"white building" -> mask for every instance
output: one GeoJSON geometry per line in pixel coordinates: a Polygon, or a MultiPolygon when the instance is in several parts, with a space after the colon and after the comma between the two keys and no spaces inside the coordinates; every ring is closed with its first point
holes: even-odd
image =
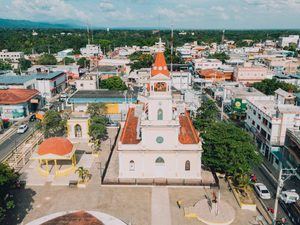
{"type": "Polygon", "coordinates": [[[85,76],[87,77],[82,77],[82,78],[75,81],[76,90],[96,90],[97,88],[97,76],[85,76]]]}
{"type": "Polygon", "coordinates": [[[72,57],[71,55],[73,51],[73,49],[64,49],[66,50],[59,51],[57,54],[58,61],[60,61],[64,59],[66,57],[72,57]]]}
{"type": "Polygon", "coordinates": [[[90,44],[86,45],[86,47],[80,48],[81,55],[84,57],[85,57],[102,56],[103,54],[101,50],[101,49],[100,45],[97,45],[90,44]]]}
{"type": "Polygon", "coordinates": [[[118,146],[119,162],[119,181],[136,180],[140,180],[153,182],[165,181],[170,182],[174,181],[197,182],[201,182],[201,162],[202,148],[198,133],[196,132],[189,115],[185,108],[184,104],[176,104],[172,98],[171,87],[171,78],[165,60],[163,53],[159,51],[156,56],[155,62],[151,71],[150,86],[149,91],[144,98],[144,104],[132,105],[129,109],[118,146]]]}
{"type": "Polygon", "coordinates": [[[222,66],[222,62],[220,60],[216,59],[211,59],[201,58],[199,59],[194,59],[193,62],[195,70],[204,69],[216,69],[222,66]]]}
{"type": "Polygon", "coordinates": [[[281,151],[280,153],[280,147],[284,145],[284,142],[287,128],[291,128],[296,127],[300,125],[300,107],[293,105],[295,98],[292,93],[288,93],[280,89],[275,92],[275,96],[256,96],[247,98],[247,117],[245,121],[246,122],[246,126],[254,135],[256,139],[257,144],[261,153],[273,164],[275,168],[279,168],[281,151]]]}
{"type": "Polygon", "coordinates": [[[191,72],[187,70],[188,71],[173,71],[171,75],[172,81],[172,86],[177,89],[180,90],[185,90],[190,88],[191,84],[191,76],[192,78],[191,72]]]}
{"type": "Polygon", "coordinates": [[[22,52],[10,52],[6,49],[5,49],[0,52],[0,60],[7,60],[13,62],[17,62],[22,58],[24,58],[24,53],[22,52]]]}
{"type": "Polygon", "coordinates": [[[279,41],[278,43],[280,47],[285,48],[283,47],[288,47],[291,43],[298,44],[299,39],[299,35],[290,35],[287,37],[281,37],[280,36],[279,41]]]}
{"type": "Polygon", "coordinates": [[[233,79],[236,81],[241,82],[244,84],[252,84],[256,82],[259,82],[265,79],[271,79],[272,77],[272,75],[268,68],[263,66],[246,65],[242,67],[241,66],[237,66],[234,70],[234,75],[233,79]]]}
{"type": "Polygon", "coordinates": [[[67,85],[67,77],[65,73],[63,72],[52,72],[50,73],[39,73],[35,74],[36,84],[35,83],[35,88],[40,92],[41,96],[47,99],[48,100],[55,96],[56,95],[64,91],[67,85]]]}

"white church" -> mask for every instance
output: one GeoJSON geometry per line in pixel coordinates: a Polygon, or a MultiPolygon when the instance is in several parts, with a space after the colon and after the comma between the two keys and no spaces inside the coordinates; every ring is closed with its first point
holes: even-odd
{"type": "Polygon", "coordinates": [[[124,179],[155,180],[164,179],[170,181],[182,180],[187,181],[201,181],[201,164],[202,146],[198,134],[193,125],[188,112],[185,109],[184,103],[177,103],[173,100],[171,91],[172,83],[163,52],[161,50],[156,53],[155,61],[152,67],[150,78],[146,93],[141,98],[140,104],[134,105],[129,108],[127,116],[118,145],[119,167],[119,178],[124,179]]]}

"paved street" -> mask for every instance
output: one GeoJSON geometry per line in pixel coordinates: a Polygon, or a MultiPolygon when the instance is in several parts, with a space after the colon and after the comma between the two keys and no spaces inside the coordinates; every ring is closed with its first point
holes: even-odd
{"type": "MultiPolygon", "coordinates": [[[[275,198],[276,192],[276,188],[273,182],[271,182],[271,181],[267,174],[264,173],[262,168],[261,167],[254,168],[254,170],[253,170],[257,177],[257,182],[264,183],[267,187],[271,194],[272,198],[269,200],[263,200],[264,203],[267,207],[274,208],[275,198]]],[[[292,225],[293,223],[289,220],[287,215],[279,204],[277,218],[283,218],[283,217],[288,219],[288,224],[292,225]]]]}
{"type": "Polygon", "coordinates": [[[17,134],[17,132],[16,132],[2,143],[0,146],[0,161],[4,157],[11,151],[19,144],[27,138],[32,132],[35,126],[36,122],[29,122],[28,125],[29,128],[28,129],[24,134],[17,134]]]}

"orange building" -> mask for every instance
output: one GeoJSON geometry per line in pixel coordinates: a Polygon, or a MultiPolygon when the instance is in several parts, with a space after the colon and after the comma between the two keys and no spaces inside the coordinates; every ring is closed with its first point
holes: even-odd
{"type": "Polygon", "coordinates": [[[225,81],[232,80],[233,76],[233,72],[226,71],[226,72],[220,70],[214,69],[205,69],[203,70],[199,70],[198,73],[202,79],[209,80],[217,82],[220,81],[225,81]]]}

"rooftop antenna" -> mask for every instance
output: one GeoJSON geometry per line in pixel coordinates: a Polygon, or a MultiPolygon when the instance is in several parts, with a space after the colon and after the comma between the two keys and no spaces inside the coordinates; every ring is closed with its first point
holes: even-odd
{"type": "Polygon", "coordinates": [[[222,34],[222,38],[221,43],[224,44],[225,40],[225,29],[223,29],[222,34]]]}
{"type": "Polygon", "coordinates": [[[171,73],[172,75],[173,69],[173,48],[174,42],[173,27],[173,23],[171,26],[171,56],[170,57],[171,63],[170,67],[171,73]]]}
{"type": "Polygon", "coordinates": [[[87,33],[88,41],[88,45],[90,45],[90,38],[89,31],[90,33],[89,29],[89,26],[87,22],[87,33]]]}

